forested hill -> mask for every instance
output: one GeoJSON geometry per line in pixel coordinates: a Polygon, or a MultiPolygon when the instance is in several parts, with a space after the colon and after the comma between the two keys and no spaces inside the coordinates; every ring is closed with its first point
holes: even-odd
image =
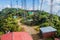
{"type": "MultiPolygon", "coordinates": [[[[34,12],[35,14],[34,15],[29,15],[29,13],[26,11],[21,9],[18,9],[18,12],[16,8],[5,8],[5,9],[2,9],[2,11],[0,11],[0,32],[5,32],[5,31],[9,31],[10,30],[10,31],[16,31],[17,29],[14,28],[17,27],[17,25],[13,17],[14,16],[20,17],[23,18],[24,13],[26,15],[26,19],[33,19],[33,22],[32,23],[33,25],[39,25],[40,27],[44,27],[44,26],[54,26],[58,31],[60,33],[59,31],[60,31],[59,29],[60,29],[60,16],[54,14],[49,14],[48,12],[45,12],[45,11],[38,11],[36,13],[34,12]],[[11,23],[9,23],[10,21],[11,23]],[[36,14],[36,15],[35,15],[36,14]],[[16,25],[16,26],[15,26],[16,25]]],[[[32,22],[29,22],[27,23],[28,24],[32,22]]],[[[25,20],[22,20],[25,21],[25,20]]],[[[24,23],[24,22],[23,23],[24,23]]],[[[59,34],[60,35],[60,34],[59,34]]]]}

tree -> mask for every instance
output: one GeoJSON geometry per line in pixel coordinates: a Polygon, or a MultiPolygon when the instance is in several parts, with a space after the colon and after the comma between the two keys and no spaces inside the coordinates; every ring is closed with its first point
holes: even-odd
{"type": "Polygon", "coordinates": [[[21,31],[22,29],[18,26],[16,20],[12,17],[17,14],[14,13],[16,13],[16,9],[14,8],[6,8],[2,10],[1,13],[3,15],[0,15],[1,16],[0,21],[0,32],[1,32],[5,33],[9,31],[12,32],[17,31],[21,31]]]}
{"type": "Polygon", "coordinates": [[[17,25],[17,21],[16,23],[15,20],[13,18],[9,17],[1,21],[1,25],[0,29],[1,27],[0,31],[4,31],[2,32],[6,33],[6,31],[12,31],[10,32],[14,31],[17,31],[19,29],[16,29],[20,26],[17,25]]]}

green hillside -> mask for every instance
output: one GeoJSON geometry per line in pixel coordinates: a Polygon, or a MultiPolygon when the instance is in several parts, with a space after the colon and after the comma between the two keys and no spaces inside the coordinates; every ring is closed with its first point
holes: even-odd
{"type": "Polygon", "coordinates": [[[35,26],[36,25],[40,27],[51,26],[52,26],[58,30],[57,33],[59,34],[57,35],[59,38],[60,34],[60,16],[53,14],[49,14],[48,12],[42,11],[33,12],[32,16],[30,11],[30,15],[29,12],[25,11],[27,10],[18,9],[18,12],[16,8],[5,8],[4,10],[3,8],[1,12],[0,10],[0,33],[3,34],[1,33],[6,33],[6,31],[12,31],[10,32],[16,31],[21,31],[21,27],[20,30],[18,30],[17,26],[18,27],[16,20],[19,18],[22,18],[21,23],[26,24],[24,25],[35,26]],[[16,18],[13,17],[16,16],[16,18]]]}

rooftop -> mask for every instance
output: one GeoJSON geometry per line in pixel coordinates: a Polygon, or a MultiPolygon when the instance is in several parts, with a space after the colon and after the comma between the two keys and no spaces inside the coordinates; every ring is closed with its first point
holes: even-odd
{"type": "Polygon", "coordinates": [[[48,27],[43,27],[39,29],[43,32],[41,33],[53,32],[58,30],[50,26],[48,27]]]}
{"type": "Polygon", "coordinates": [[[1,40],[33,40],[29,33],[25,32],[11,32],[13,33],[9,33],[2,35],[1,40]]]}

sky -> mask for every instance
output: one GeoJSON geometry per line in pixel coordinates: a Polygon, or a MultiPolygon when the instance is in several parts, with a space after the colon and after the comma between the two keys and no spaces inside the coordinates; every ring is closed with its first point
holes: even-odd
{"type": "MultiPolygon", "coordinates": [[[[53,3],[53,13],[56,14],[57,12],[57,15],[60,15],[59,12],[60,14],[60,0],[54,0],[53,3]]],[[[49,2],[52,0],[43,0],[42,10],[43,10],[50,13],[50,7],[51,3],[49,2]]],[[[0,10],[1,10],[7,7],[10,8],[11,6],[10,7],[11,1],[11,0],[0,0],[0,10]]],[[[29,10],[33,10],[32,7],[32,0],[27,0],[27,8],[25,9],[29,10]]],[[[39,0],[39,9],[38,6],[38,0],[35,0],[35,10],[38,9],[40,10],[41,2],[41,0],[39,0]]],[[[13,8],[17,8],[17,5],[16,0],[12,0],[12,5],[13,8]]],[[[21,0],[18,0],[18,8],[21,8],[21,0]]]]}

